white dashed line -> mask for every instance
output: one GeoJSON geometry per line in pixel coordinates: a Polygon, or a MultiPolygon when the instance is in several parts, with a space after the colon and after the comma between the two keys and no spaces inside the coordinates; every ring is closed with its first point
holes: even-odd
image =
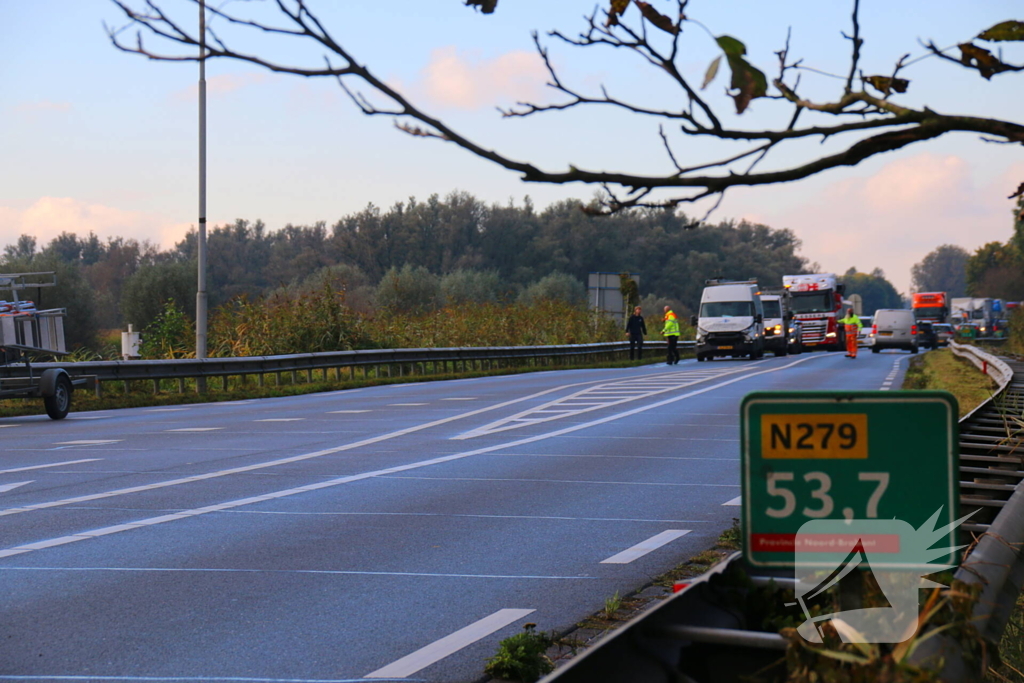
{"type": "Polygon", "coordinates": [[[219,430],[224,429],[220,427],[194,427],[192,428],[179,428],[175,429],[165,430],[167,432],[205,432],[219,430]]]}
{"type": "Polygon", "coordinates": [[[345,410],[329,411],[329,414],[353,414],[370,412],[371,410],[363,409],[361,410],[345,410]]]}
{"type": "Polygon", "coordinates": [[[390,407],[419,406],[428,405],[428,403],[397,403],[393,404],[386,404],[390,407]]]}
{"type": "Polygon", "coordinates": [[[302,421],[307,418],[266,418],[264,419],[258,419],[254,422],[283,422],[302,421]]]}
{"type": "Polygon", "coordinates": [[[742,495],[726,502],[721,505],[725,506],[742,506],[742,495]]]}
{"type": "Polygon", "coordinates": [[[452,397],[450,398],[445,398],[439,399],[446,401],[463,401],[478,400],[474,397],[452,397]]]}
{"type": "Polygon", "coordinates": [[[0,485],[0,493],[3,493],[9,491],[27,484],[33,483],[33,481],[26,481],[22,482],[5,484],[0,485]]]}
{"type": "Polygon", "coordinates": [[[119,438],[118,440],[80,440],[64,442],[57,442],[53,445],[102,445],[122,442],[119,438]]]}
{"type": "Polygon", "coordinates": [[[601,564],[627,564],[689,533],[691,530],[666,530],[613,556],[601,561],[601,564]]]}
{"type": "Polygon", "coordinates": [[[519,620],[534,612],[534,609],[501,609],[493,614],[463,628],[367,675],[366,679],[403,678],[410,676],[450,655],[519,620]]]}
{"type": "Polygon", "coordinates": [[[8,428],[24,426],[20,424],[2,424],[4,425],[0,425],[0,428],[8,428]]]}
{"type": "Polygon", "coordinates": [[[186,411],[190,408],[159,408],[155,409],[146,410],[145,412],[173,412],[186,411]]]}
{"type": "Polygon", "coordinates": [[[40,465],[30,466],[4,470],[0,470],[0,474],[4,474],[39,469],[55,467],[66,465],[76,464],[101,460],[96,458],[92,458],[88,459],[84,459],[40,465]]]}

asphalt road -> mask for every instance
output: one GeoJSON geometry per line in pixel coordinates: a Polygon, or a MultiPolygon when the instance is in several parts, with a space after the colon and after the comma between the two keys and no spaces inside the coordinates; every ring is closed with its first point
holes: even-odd
{"type": "Polygon", "coordinates": [[[909,354],[888,352],[846,360],[841,353],[818,353],[757,361],[684,362],[628,369],[567,371],[391,386],[279,399],[73,414],[61,423],[41,417],[0,419],[0,680],[316,682],[358,680],[475,681],[500,640],[532,621],[542,630],[563,629],[599,610],[614,592],[626,593],[710,545],[739,513],[739,401],[751,390],[864,389],[899,388],[909,354]]]}

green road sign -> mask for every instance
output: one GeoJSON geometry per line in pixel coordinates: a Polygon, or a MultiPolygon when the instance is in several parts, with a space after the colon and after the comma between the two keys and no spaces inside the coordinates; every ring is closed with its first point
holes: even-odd
{"type": "MultiPolygon", "coordinates": [[[[754,566],[793,567],[797,533],[805,522],[813,520],[900,520],[918,528],[941,509],[937,522],[939,526],[950,525],[958,514],[958,406],[955,398],[947,392],[754,392],[745,397],[741,409],[743,547],[745,559],[754,566]]],[[[942,539],[955,547],[956,532],[954,528],[942,539]]]]}

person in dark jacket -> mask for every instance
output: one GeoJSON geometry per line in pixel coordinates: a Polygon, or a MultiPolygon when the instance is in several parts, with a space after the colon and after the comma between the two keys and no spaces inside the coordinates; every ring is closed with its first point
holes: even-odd
{"type": "Polygon", "coordinates": [[[647,329],[642,315],[640,306],[636,306],[633,313],[626,323],[625,330],[629,337],[630,348],[629,355],[630,360],[634,360],[634,347],[636,350],[636,359],[642,359],[642,352],[644,337],[647,333],[647,329]]]}

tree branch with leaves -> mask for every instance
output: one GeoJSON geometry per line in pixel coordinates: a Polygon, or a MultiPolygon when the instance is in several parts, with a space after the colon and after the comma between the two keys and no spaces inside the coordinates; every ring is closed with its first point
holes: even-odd
{"type": "MultiPolygon", "coordinates": [[[[973,41],[1024,42],[1024,21],[1005,21],[959,45],[959,60],[929,41],[921,58],[900,57],[890,74],[865,75],[860,67],[864,43],[859,20],[860,2],[852,0],[852,34],[843,34],[852,44],[849,68],[834,99],[818,100],[802,95],[801,75],[822,72],[790,56],[789,38],[776,54],[778,73],[772,80],[751,62],[745,43],[730,35],[717,35],[688,13],[690,0],[668,0],[658,3],[635,0],[607,0],[585,19],[584,29],[575,37],[553,29],[547,39],[579,50],[612,50],[638,57],[667,76],[681,95],[684,105],[653,108],[612,95],[605,86],[589,93],[568,83],[556,69],[548,46],[536,32],[533,40],[549,76],[548,86],[562,99],[549,105],[524,102],[502,112],[505,117],[528,117],[585,107],[609,107],[658,121],[658,141],[672,163],[668,173],[643,174],[579,167],[550,169],[486,147],[420,107],[362,63],[320,21],[304,0],[273,0],[280,24],[254,20],[244,13],[247,3],[206,8],[211,17],[226,27],[278,40],[312,42],[324,50],[322,65],[290,64],[234,49],[216,28],[207,27],[207,59],[245,62],[275,72],[311,78],[332,78],[365,115],[390,117],[405,134],[445,141],[517,174],[525,182],[556,184],[582,183],[604,188],[603,202],[591,212],[612,213],[631,207],[660,207],[670,209],[710,197],[720,200],[730,188],[788,183],[956,132],[978,133],[984,140],[1024,145],[1024,125],[1014,121],[941,112],[928,107],[913,108],[895,101],[911,87],[902,72],[920,59],[934,56],[974,70],[987,79],[1024,70],[975,45],[973,41]],[[740,116],[758,99],[791,109],[788,126],[770,131],[728,127],[705,93],[725,64],[730,74],[727,90],[740,116]],[[759,172],[757,168],[770,152],[801,138],[848,141],[841,150],[796,165],[759,172]],[[746,150],[700,164],[682,165],[673,149],[673,138],[709,138],[750,143],[746,150]],[[702,40],[705,35],[716,54],[699,84],[686,77],[680,64],[683,40],[702,40]],[[828,119],[824,125],[797,125],[807,115],[828,119]]],[[[199,61],[197,34],[164,11],[174,0],[112,0],[129,21],[125,26],[106,29],[116,48],[159,61],[199,61]],[[147,41],[156,38],[185,49],[181,52],[152,50],[147,41]]],[[[495,13],[499,0],[464,0],[484,14],[495,13]]],[[[196,6],[199,0],[179,0],[196,6]]]]}

